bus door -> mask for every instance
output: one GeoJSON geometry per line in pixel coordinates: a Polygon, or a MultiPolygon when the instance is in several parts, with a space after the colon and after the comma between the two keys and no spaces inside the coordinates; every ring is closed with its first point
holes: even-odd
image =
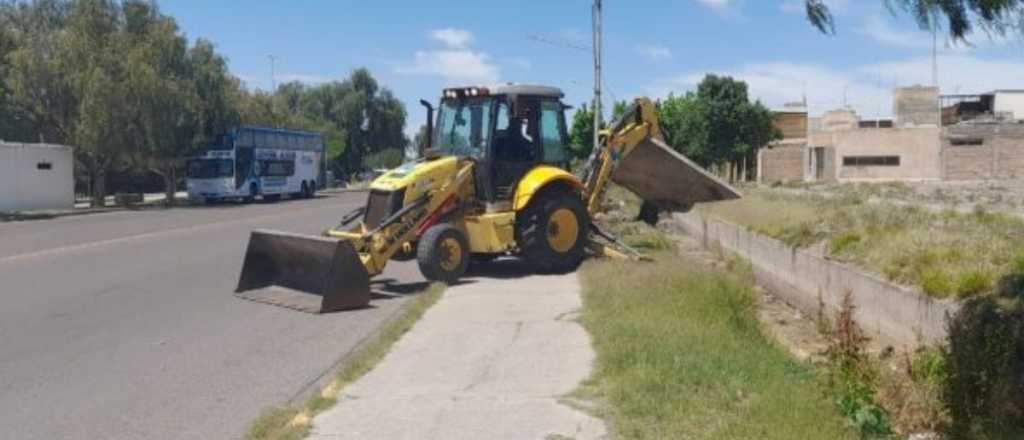
{"type": "Polygon", "coordinates": [[[240,189],[245,184],[249,177],[253,168],[253,148],[237,148],[235,162],[235,181],[236,189],[240,189]]]}

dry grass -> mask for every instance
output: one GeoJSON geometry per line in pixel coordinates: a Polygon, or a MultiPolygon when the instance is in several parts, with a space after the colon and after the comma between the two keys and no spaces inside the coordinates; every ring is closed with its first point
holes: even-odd
{"type": "Polygon", "coordinates": [[[304,438],[308,433],[312,419],[317,414],[333,406],[337,401],[337,397],[345,387],[368,372],[383,359],[390,350],[393,344],[399,340],[431,306],[439,300],[444,290],[444,285],[434,284],[426,291],[418,295],[406,304],[398,317],[387,323],[373,339],[358,349],[356,353],[344,362],[342,367],[330,383],[319,393],[310,398],[305,404],[299,407],[287,406],[268,409],[251,425],[245,439],[254,440],[296,440],[304,438]]]}
{"type": "Polygon", "coordinates": [[[1008,215],[977,210],[971,213],[960,213],[950,210],[939,212],[911,205],[897,205],[886,203],[867,203],[855,188],[840,197],[825,197],[812,194],[789,194],[776,189],[749,189],[744,199],[701,207],[702,211],[738,224],[798,247],[805,247],[822,243],[831,258],[846,261],[880,274],[895,282],[920,287],[924,292],[937,297],[967,297],[990,292],[997,286],[1001,278],[1011,272],[1019,249],[1024,248],[1024,220],[1008,215]]]}

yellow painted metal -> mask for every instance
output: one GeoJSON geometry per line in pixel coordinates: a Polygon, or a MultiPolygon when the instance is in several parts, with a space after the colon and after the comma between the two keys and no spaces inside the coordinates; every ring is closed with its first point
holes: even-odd
{"type": "Polygon", "coordinates": [[[444,255],[440,262],[441,268],[449,272],[455,271],[462,262],[463,254],[463,250],[459,241],[454,238],[448,237],[441,241],[440,245],[444,252],[444,255]]]}
{"type": "Polygon", "coordinates": [[[600,137],[607,146],[599,151],[600,166],[586,183],[586,202],[588,211],[592,216],[600,211],[600,203],[607,185],[618,159],[627,156],[644,140],[648,138],[663,139],[655,105],[648,98],[637,98],[635,104],[640,114],[637,119],[629,122],[614,133],[607,129],[601,130],[600,137]]]}
{"type": "Polygon", "coordinates": [[[415,238],[416,231],[431,214],[437,210],[451,197],[471,197],[472,191],[473,162],[460,160],[454,156],[429,161],[406,164],[379,177],[371,184],[371,190],[393,191],[405,188],[405,206],[415,202],[429,193],[425,206],[411,211],[398,221],[370,235],[368,230],[361,224],[351,229],[345,230],[333,229],[326,232],[328,236],[351,241],[370,276],[380,274],[390,258],[411,240],[415,238]]]}
{"type": "Polygon", "coordinates": [[[411,162],[394,169],[376,178],[370,185],[370,190],[393,191],[405,189],[404,203],[408,203],[418,199],[425,193],[435,190],[447,181],[456,173],[459,164],[458,158],[453,156],[429,161],[411,162]]]}
{"type": "Polygon", "coordinates": [[[503,212],[466,216],[464,220],[465,228],[470,246],[470,251],[476,253],[500,253],[514,249],[514,230],[515,216],[514,212],[503,212]]]}
{"type": "Polygon", "coordinates": [[[520,181],[517,185],[513,202],[513,210],[518,211],[526,207],[533,196],[535,194],[552,182],[564,182],[577,189],[581,190],[585,189],[583,183],[574,175],[562,169],[553,166],[545,165],[540,165],[530,170],[520,181]]]}
{"type": "Polygon", "coordinates": [[[576,244],[579,239],[579,220],[572,210],[564,208],[560,208],[551,215],[548,227],[547,239],[550,246],[556,251],[560,253],[565,253],[572,249],[576,244]]]}

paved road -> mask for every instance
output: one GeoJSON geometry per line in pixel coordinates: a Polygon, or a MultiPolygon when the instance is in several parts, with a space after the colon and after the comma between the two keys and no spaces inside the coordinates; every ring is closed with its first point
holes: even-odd
{"type": "MultiPolygon", "coordinates": [[[[236,299],[230,294],[236,282],[249,229],[268,228],[315,234],[364,200],[363,194],[351,193],[305,201],[112,213],[27,222],[0,223],[0,437],[24,439],[147,439],[238,438],[262,409],[294,397],[331,368],[336,361],[395,311],[406,298],[376,299],[370,309],[318,316],[236,299]]],[[[423,286],[414,264],[391,264],[383,278],[393,278],[396,284],[382,289],[396,293],[423,286]]]]}

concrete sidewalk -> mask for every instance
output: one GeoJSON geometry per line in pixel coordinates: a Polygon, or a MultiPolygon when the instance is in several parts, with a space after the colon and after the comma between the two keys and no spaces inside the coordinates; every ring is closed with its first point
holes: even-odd
{"type": "Polygon", "coordinates": [[[372,371],[345,389],[336,406],[313,419],[312,439],[540,439],[562,436],[579,440],[605,437],[604,422],[559,403],[560,398],[575,389],[589,374],[594,356],[588,334],[572,318],[581,306],[580,287],[575,274],[559,276],[517,276],[515,261],[499,261],[482,270],[492,272],[451,288],[393,348],[386,358],[372,371]]]}

